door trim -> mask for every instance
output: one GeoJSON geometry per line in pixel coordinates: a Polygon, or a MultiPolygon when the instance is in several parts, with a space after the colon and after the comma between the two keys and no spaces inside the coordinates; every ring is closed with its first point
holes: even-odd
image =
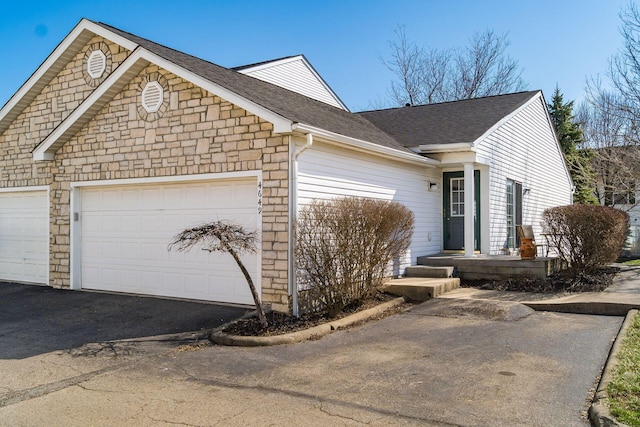
{"type": "MultiPolygon", "coordinates": [[[[452,171],[448,172],[443,172],[442,183],[443,194],[442,195],[442,251],[460,251],[464,249],[446,249],[445,246],[446,234],[447,212],[449,211],[450,195],[449,196],[450,182],[450,178],[460,178],[464,176],[464,171],[452,171]]],[[[480,174],[480,170],[476,169],[474,172],[474,193],[475,209],[474,232],[474,251],[481,251],[481,207],[480,174]]]]}

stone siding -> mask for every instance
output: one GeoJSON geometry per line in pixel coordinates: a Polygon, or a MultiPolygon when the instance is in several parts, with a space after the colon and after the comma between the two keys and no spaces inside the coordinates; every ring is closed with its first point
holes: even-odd
{"type": "MultiPolygon", "coordinates": [[[[85,80],[83,70],[87,47],[104,41],[95,37],[60,73],[0,137],[1,187],[50,185],[50,286],[67,289],[70,285],[70,184],[77,181],[112,180],[247,171],[262,171],[262,300],[278,311],[289,311],[287,278],[288,226],[288,137],[273,134],[272,124],[154,65],[150,65],[138,75],[57,152],[53,161],[33,162],[31,151],[94,90],[85,80]],[[165,107],[155,114],[143,114],[139,109],[142,89],[149,79],[158,80],[164,88],[165,107]]],[[[127,51],[110,44],[112,69],[126,57],[127,51]]]]}
{"type": "Polygon", "coordinates": [[[0,136],[0,187],[13,187],[43,185],[49,185],[51,181],[50,165],[46,163],[33,164],[32,151],[96,88],[86,82],[86,52],[97,47],[108,50],[107,68],[102,79],[126,59],[130,52],[118,45],[96,36],[92,38],[50,82],[35,99],[0,136]]]}

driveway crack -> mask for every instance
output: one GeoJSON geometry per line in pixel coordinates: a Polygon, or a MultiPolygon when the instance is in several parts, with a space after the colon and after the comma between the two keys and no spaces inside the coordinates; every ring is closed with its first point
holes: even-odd
{"type": "Polygon", "coordinates": [[[13,391],[0,396],[0,408],[8,406],[32,399],[44,396],[51,393],[82,383],[107,372],[114,371],[120,368],[123,364],[118,364],[118,365],[107,367],[101,369],[47,384],[26,389],[13,391]]]}

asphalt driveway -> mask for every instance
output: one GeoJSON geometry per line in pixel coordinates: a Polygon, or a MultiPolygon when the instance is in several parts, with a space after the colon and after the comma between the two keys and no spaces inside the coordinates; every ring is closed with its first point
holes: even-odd
{"type": "Polygon", "coordinates": [[[20,359],[57,350],[76,348],[88,343],[103,342],[143,337],[198,331],[214,328],[244,314],[248,309],[213,304],[92,292],[60,290],[48,287],[0,282],[0,359],[20,359]]]}
{"type": "MultiPolygon", "coordinates": [[[[141,343],[113,342],[111,346],[85,345],[74,351],[55,351],[23,359],[0,359],[0,425],[25,426],[65,426],[246,425],[250,424],[324,426],[359,425],[482,426],[587,426],[585,414],[599,374],[623,319],[619,317],[536,312],[515,302],[434,299],[392,316],[303,343],[265,348],[239,348],[205,345],[156,348],[152,351],[119,351],[141,343]]],[[[61,296],[96,298],[104,295],[65,292],[61,296]]],[[[0,349],[4,349],[13,336],[0,334],[0,349]]],[[[24,324],[40,324],[47,321],[41,318],[32,323],[27,312],[22,317],[24,324]]],[[[120,310],[114,309],[111,322],[118,324],[120,310]]],[[[57,336],[60,329],[50,326],[48,332],[57,336]]],[[[76,316],[69,316],[71,325],[81,320],[76,316]]],[[[127,306],[133,311],[141,311],[138,305],[127,306]]]]}

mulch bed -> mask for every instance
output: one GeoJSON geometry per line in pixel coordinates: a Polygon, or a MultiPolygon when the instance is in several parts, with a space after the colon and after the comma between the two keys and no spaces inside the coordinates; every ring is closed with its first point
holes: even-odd
{"type": "MultiPolygon", "coordinates": [[[[280,335],[306,329],[356,313],[397,298],[396,296],[380,292],[373,298],[368,300],[357,302],[346,307],[335,318],[330,318],[323,313],[314,313],[302,315],[297,318],[287,314],[274,312],[270,312],[266,314],[268,325],[265,329],[255,316],[245,319],[241,319],[226,326],[221,331],[230,335],[251,336],[269,336],[280,335]]],[[[387,311],[382,315],[374,317],[377,319],[405,309],[407,304],[387,311]]]]}
{"type": "Polygon", "coordinates": [[[461,287],[503,291],[513,291],[543,293],[566,292],[597,292],[602,291],[611,285],[619,269],[615,267],[607,267],[598,270],[590,274],[583,274],[576,276],[570,276],[565,273],[559,273],[551,276],[544,280],[536,279],[510,279],[489,281],[485,280],[461,280],[461,287]]]}

